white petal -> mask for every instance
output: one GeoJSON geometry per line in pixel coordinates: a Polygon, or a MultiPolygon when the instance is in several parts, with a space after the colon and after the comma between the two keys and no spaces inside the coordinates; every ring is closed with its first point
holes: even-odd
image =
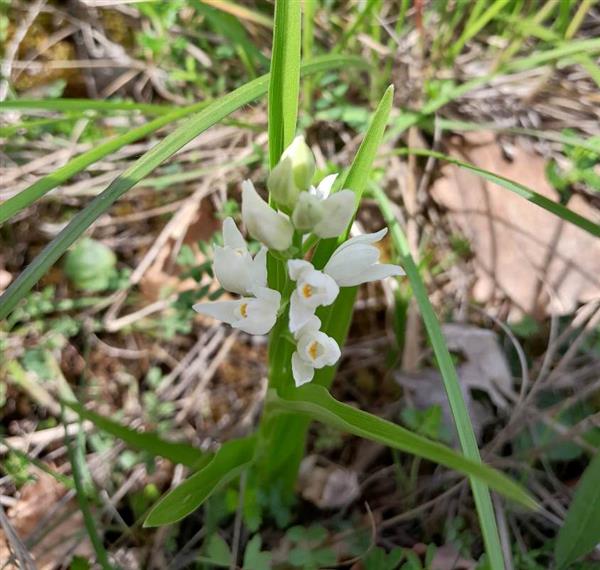
{"type": "Polygon", "coordinates": [[[321,221],[315,225],[313,230],[316,235],[322,238],[331,238],[340,236],[346,229],[350,223],[355,209],[355,194],[350,190],[343,190],[329,196],[323,203],[323,217],[321,221]]]}
{"type": "Polygon", "coordinates": [[[297,331],[294,334],[295,339],[298,340],[301,336],[318,332],[321,326],[321,321],[316,315],[312,315],[306,323],[297,331]]]}
{"type": "Polygon", "coordinates": [[[398,276],[405,275],[403,268],[398,265],[390,264],[376,264],[371,266],[366,273],[365,279],[360,282],[363,283],[370,282],[384,279],[391,276],[398,276]]]}
{"type": "Polygon", "coordinates": [[[376,263],[379,257],[379,250],[373,246],[358,243],[341,251],[334,253],[324,268],[324,272],[332,277],[340,287],[354,286],[367,281],[371,279],[364,279],[371,266],[376,263]]]}
{"type": "Polygon", "coordinates": [[[357,236],[351,238],[339,246],[335,251],[333,255],[344,250],[348,247],[352,246],[356,244],[372,244],[377,242],[381,240],[387,233],[387,228],[383,228],[383,229],[375,233],[368,234],[364,234],[357,236]]]}
{"type": "Polygon", "coordinates": [[[297,351],[292,354],[292,372],[296,388],[311,381],[314,376],[314,368],[308,363],[301,358],[297,351]]]}
{"type": "Polygon", "coordinates": [[[249,294],[252,288],[251,268],[253,263],[250,254],[247,252],[241,254],[229,247],[223,248],[215,245],[213,268],[215,276],[223,288],[228,291],[242,295],[249,294]]]}
{"type": "Polygon", "coordinates": [[[327,176],[320,182],[315,190],[314,194],[320,198],[324,200],[329,196],[338,174],[332,174],[327,176]]]}
{"type": "Polygon", "coordinates": [[[245,240],[231,217],[227,217],[223,223],[222,231],[225,246],[246,251],[247,249],[247,245],[245,240]]]}
{"type": "Polygon", "coordinates": [[[293,281],[297,281],[306,272],[314,269],[312,264],[307,261],[299,259],[292,259],[287,262],[289,276],[293,281]]]}
{"type": "Polygon", "coordinates": [[[263,246],[256,255],[249,266],[249,275],[251,284],[249,292],[253,292],[258,288],[267,287],[267,262],[266,257],[268,249],[263,246]]]}
{"type": "MultiPolygon", "coordinates": [[[[232,323],[232,326],[241,330],[249,334],[258,335],[263,335],[268,333],[274,325],[276,321],[276,313],[271,311],[257,310],[246,318],[237,320],[232,323]]],[[[250,306],[248,309],[250,313],[250,306]]]]}
{"type": "Polygon", "coordinates": [[[304,325],[306,325],[314,314],[315,309],[303,303],[296,290],[291,295],[290,301],[289,318],[289,328],[292,333],[299,331],[304,325]]]}
{"type": "Polygon", "coordinates": [[[266,246],[271,249],[282,251],[287,249],[291,246],[294,229],[288,218],[272,209],[257,193],[251,181],[245,180],[242,184],[242,217],[248,231],[254,238],[260,241],[266,246]]]}
{"type": "Polygon", "coordinates": [[[279,310],[281,299],[281,294],[279,291],[265,287],[258,287],[255,291],[256,298],[260,300],[265,302],[272,307],[275,312],[279,310]]]}
{"type": "Polygon", "coordinates": [[[336,299],[339,292],[339,287],[335,280],[330,276],[320,271],[312,269],[301,276],[301,284],[308,284],[313,288],[314,292],[310,299],[303,299],[308,305],[313,307],[330,305],[336,299]]]}
{"type": "Polygon", "coordinates": [[[338,343],[331,337],[327,336],[327,339],[324,343],[325,352],[324,357],[324,365],[329,366],[333,365],[340,359],[341,353],[338,343]]]}
{"type": "Polygon", "coordinates": [[[230,301],[222,301],[194,304],[193,309],[200,314],[213,317],[226,323],[231,324],[237,320],[236,311],[245,300],[241,298],[240,300],[230,301]]]}

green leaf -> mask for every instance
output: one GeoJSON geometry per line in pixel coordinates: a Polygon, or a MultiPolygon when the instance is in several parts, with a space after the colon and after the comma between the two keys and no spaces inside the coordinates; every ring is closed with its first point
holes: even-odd
{"type": "Polygon", "coordinates": [[[105,111],[109,112],[118,111],[140,111],[145,113],[158,115],[167,114],[173,111],[177,107],[170,105],[141,103],[128,101],[121,101],[85,99],[42,99],[38,100],[30,99],[17,99],[4,101],[0,107],[0,112],[4,112],[18,110],[40,110],[69,112],[78,111],[105,111]]]}
{"type": "MultiPolygon", "coordinates": [[[[203,110],[187,121],[141,157],[70,221],[68,225],[44,249],[7,289],[0,298],[0,319],[5,318],[34,285],[87,228],[101,215],[108,210],[117,199],[134,186],[154,169],[197,136],[237,109],[266,93],[270,76],[264,75],[248,83],[225,96],[205,106],[203,110]]],[[[327,56],[313,59],[301,69],[303,73],[316,73],[350,65],[365,65],[361,59],[336,56],[327,56]]],[[[4,216],[6,203],[2,203],[2,211],[4,216]]],[[[71,175],[80,170],[74,169],[71,175]]],[[[104,154],[92,161],[99,160],[104,154]]]]}
{"type": "Polygon", "coordinates": [[[470,459],[441,444],[414,433],[398,425],[338,401],[332,397],[325,387],[310,384],[297,388],[291,388],[278,395],[271,391],[269,395],[269,403],[275,409],[285,412],[293,412],[303,414],[344,431],[432,461],[470,476],[475,477],[509,498],[529,508],[536,508],[537,504],[522,487],[500,472],[481,463],[470,459]]]}
{"type": "Polygon", "coordinates": [[[269,148],[270,167],[273,168],[278,162],[284,150],[291,142],[295,134],[298,108],[301,42],[301,3],[278,0],[275,4],[275,10],[273,34],[273,43],[271,63],[271,78],[269,86],[268,103],[269,148]]]}
{"type": "Polygon", "coordinates": [[[430,156],[456,165],[467,170],[471,171],[487,180],[505,188],[557,216],[564,220],[577,226],[595,236],[600,238],[600,225],[586,218],[567,208],[559,203],[549,199],[542,195],[519,183],[466,162],[458,160],[438,152],[425,149],[419,149],[409,148],[400,150],[398,154],[411,154],[423,156],[430,156]]]}
{"type": "Polygon", "coordinates": [[[556,561],[558,569],[567,567],[579,557],[589,552],[600,543],[600,454],[596,454],[582,476],[574,495],[573,500],[567,513],[564,524],[559,531],[555,549],[556,561]]]}
{"type": "MultiPolygon", "coordinates": [[[[373,191],[384,218],[390,229],[393,242],[408,277],[432,346],[442,377],[463,453],[472,463],[480,463],[481,459],[470,417],[464,400],[456,370],[436,316],[428,297],[426,289],[416,264],[410,252],[408,242],[395,216],[394,211],[385,193],[379,187],[374,187],[373,191]]],[[[491,570],[504,570],[504,561],[495,516],[488,487],[481,479],[471,478],[471,485],[491,570]]]]}
{"type": "Polygon", "coordinates": [[[271,566],[272,555],[268,552],[261,551],[262,541],[260,535],[256,534],[248,542],[244,553],[243,570],[269,570],[271,566]]]}
{"type": "Polygon", "coordinates": [[[77,402],[65,401],[65,405],[73,410],[83,419],[91,421],[96,427],[121,439],[130,446],[147,452],[153,455],[163,457],[174,463],[182,464],[195,469],[208,459],[206,454],[198,449],[187,444],[169,442],[162,439],[156,434],[152,432],[139,432],[127,427],[87,409],[77,402]]]}
{"type": "Polygon", "coordinates": [[[111,570],[112,568],[108,558],[108,554],[105,548],[101,537],[98,532],[98,524],[93,517],[91,507],[89,502],[89,498],[95,496],[95,488],[85,458],[85,433],[79,425],[79,429],[75,437],[75,442],[72,442],[67,436],[67,448],[73,476],[78,504],[84,520],[84,525],[95,552],[99,564],[103,570],[111,570]]]}
{"type": "Polygon", "coordinates": [[[230,565],[232,556],[231,551],[227,543],[220,535],[215,533],[209,538],[206,552],[209,558],[215,563],[226,567],[230,565]]]}
{"type": "MultiPolygon", "coordinates": [[[[356,197],[355,202],[355,213],[358,208],[368,181],[377,152],[381,143],[393,102],[394,89],[391,85],[384,94],[373,116],[372,120],[343,183],[343,187],[354,191],[356,197]]],[[[335,302],[332,306],[320,309],[318,314],[323,324],[323,330],[337,341],[339,345],[343,346],[350,326],[357,289],[356,287],[342,288],[335,302]]],[[[322,240],[316,248],[312,261],[316,268],[322,268],[325,264],[337,246],[347,238],[347,232],[338,239],[332,239],[322,240]]],[[[335,374],[336,367],[326,367],[316,372],[315,380],[319,385],[329,386],[335,374]]]]}
{"type": "Polygon", "coordinates": [[[166,494],[150,512],[144,523],[145,527],[160,526],[177,522],[194,511],[215,491],[239,475],[244,468],[248,466],[253,459],[256,445],[256,437],[228,441],[217,451],[211,461],[204,467],[192,475],[176,488],[166,494]]]}

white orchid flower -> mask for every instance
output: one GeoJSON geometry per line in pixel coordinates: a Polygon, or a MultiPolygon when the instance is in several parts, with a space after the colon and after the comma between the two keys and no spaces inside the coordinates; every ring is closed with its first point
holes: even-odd
{"type": "Polygon", "coordinates": [[[307,193],[300,193],[292,216],[292,220],[296,228],[302,231],[311,231],[321,238],[329,238],[336,237],[342,234],[349,224],[355,209],[355,194],[350,190],[342,190],[330,195],[331,189],[338,174],[334,174],[325,177],[317,187],[312,186],[307,193]]]}
{"type": "Polygon", "coordinates": [[[331,305],[339,293],[339,288],[333,278],[320,271],[316,270],[310,262],[298,259],[288,260],[288,270],[290,278],[296,282],[296,287],[290,298],[289,327],[291,332],[297,332],[307,323],[311,320],[317,307],[331,305]]]}
{"type": "Polygon", "coordinates": [[[339,360],[341,353],[339,346],[335,340],[319,330],[322,322],[314,315],[313,315],[295,335],[297,343],[297,348],[292,357],[292,371],[296,388],[311,381],[314,376],[314,370],[333,365],[339,360]]]}
{"type": "Polygon", "coordinates": [[[257,288],[267,286],[267,274],[266,257],[267,249],[263,247],[253,258],[248,249],[247,244],[232,218],[228,216],[223,223],[223,232],[224,246],[214,246],[214,262],[213,267],[216,278],[225,290],[242,295],[252,295],[257,288]]]}
{"type": "Polygon", "coordinates": [[[281,300],[281,295],[278,291],[264,287],[258,287],[255,292],[256,297],[244,297],[238,300],[201,303],[194,305],[193,309],[200,314],[213,317],[247,333],[255,335],[263,335],[269,332],[276,322],[281,300]]]}
{"type": "Polygon", "coordinates": [[[270,249],[281,251],[287,250],[291,246],[294,229],[288,218],[272,209],[257,193],[253,184],[250,180],[245,180],[242,184],[242,218],[250,235],[261,242],[270,249]]]}
{"type": "Polygon", "coordinates": [[[323,272],[333,278],[339,287],[348,287],[382,279],[391,276],[405,275],[404,270],[398,265],[378,263],[380,252],[373,244],[381,240],[387,232],[387,227],[378,232],[371,234],[366,234],[352,238],[345,242],[336,249],[325,266],[323,272]]]}

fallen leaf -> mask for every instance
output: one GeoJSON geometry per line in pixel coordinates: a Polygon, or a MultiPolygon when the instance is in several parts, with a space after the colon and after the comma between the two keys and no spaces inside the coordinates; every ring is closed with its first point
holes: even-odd
{"type": "MultiPolygon", "coordinates": [[[[550,314],[566,315],[572,313],[579,303],[584,303],[600,296],[600,241],[586,232],[499,186],[455,165],[448,165],[443,168],[443,176],[432,186],[432,195],[437,202],[446,208],[451,225],[469,240],[472,248],[477,279],[473,289],[473,297],[481,304],[509,298],[513,303],[510,320],[520,319],[524,313],[540,317],[550,314]]],[[[466,135],[461,144],[450,144],[450,155],[520,183],[553,200],[558,200],[557,193],[546,180],[544,158],[516,146],[511,161],[506,159],[493,133],[479,132],[466,135]]],[[[599,220],[599,212],[575,194],[567,205],[572,210],[595,221],[599,220]]]]}
{"type": "MultiPolygon", "coordinates": [[[[448,323],[441,327],[450,352],[462,355],[462,361],[456,366],[462,392],[470,414],[476,436],[479,441],[483,429],[487,423],[493,420],[487,408],[473,398],[471,390],[481,390],[487,393],[493,403],[500,409],[506,409],[509,405],[504,395],[513,391],[513,380],[503,351],[498,341],[497,335],[492,331],[465,324],[455,323],[448,323]]],[[[442,378],[438,370],[432,369],[425,369],[415,373],[396,372],[395,379],[399,384],[410,391],[412,401],[417,409],[424,410],[436,405],[442,407],[443,423],[447,432],[456,435],[452,413],[449,405],[442,378]]]]}

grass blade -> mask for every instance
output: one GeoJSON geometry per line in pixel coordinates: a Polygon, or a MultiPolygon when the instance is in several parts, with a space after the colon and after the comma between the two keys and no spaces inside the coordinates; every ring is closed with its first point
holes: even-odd
{"type": "Polygon", "coordinates": [[[74,442],[66,437],[67,448],[73,474],[77,501],[84,520],[84,525],[93,547],[99,564],[103,570],[114,570],[109,561],[107,552],[101,539],[97,531],[97,523],[94,521],[88,500],[88,496],[94,491],[93,485],[90,474],[85,461],[85,436],[83,431],[80,427],[74,442]]]}
{"type": "Polygon", "coordinates": [[[300,68],[301,38],[301,3],[281,0],[275,2],[275,11],[271,65],[271,80],[269,85],[268,106],[269,156],[271,169],[277,164],[283,151],[291,142],[295,134],[298,108],[300,68]]]}
{"type": "Polygon", "coordinates": [[[398,154],[410,154],[422,156],[434,157],[473,172],[485,179],[507,189],[568,222],[599,238],[600,236],[600,225],[580,215],[557,202],[553,201],[523,185],[504,177],[471,164],[454,158],[438,152],[425,149],[421,149],[407,148],[409,149],[399,149],[398,154]]]}
{"type": "Polygon", "coordinates": [[[582,476],[567,514],[564,524],[559,531],[555,551],[557,568],[566,568],[578,558],[591,551],[600,541],[600,475],[600,454],[596,454],[582,476]]]}
{"type": "MultiPolygon", "coordinates": [[[[211,103],[146,153],[113,182],[87,206],[73,218],[67,226],[44,249],[7,289],[0,298],[0,319],[4,319],[35,284],[85,230],[122,195],[134,186],[155,168],[195,137],[218,122],[232,112],[266,93],[270,76],[264,75],[239,88],[220,99],[211,103]]],[[[314,59],[303,67],[303,73],[316,73],[350,65],[366,65],[361,59],[336,56],[328,56],[314,59]]]]}
{"type": "Polygon", "coordinates": [[[4,223],[19,211],[29,206],[38,199],[90,165],[125,146],[149,135],[172,122],[197,112],[207,105],[206,101],[194,105],[182,108],[161,116],[148,123],[133,129],[121,135],[107,141],[77,156],[51,174],[41,178],[25,189],[1,204],[0,219],[0,224],[4,223]]]}
{"type": "MultiPolygon", "coordinates": [[[[410,281],[414,296],[418,304],[442,377],[463,452],[465,456],[475,462],[481,461],[476,439],[466,405],[462,394],[458,377],[437,318],[428,297],[426,289],[410,251],[407,240],[398,222],[395,217],[388,198],[380,188],[374,188],[374,194],[384,218],[389,227],[394,245],[399,254],[401,263],[410,281]]],[[[503,555],[490,494],[488,487],[478,479],[471,478],[471,485],[490,566],[494,570],[504,570],[503,555]]]]}
{"type": "Polygon", "coordinates": [[[499,492],[529,508],[536,508],[536,502],[518,485],[505,475],[477,461],[469,459],[446,446],[428,439],[391,422],[338,401],[324,387],[313,384],[309,384],[298,388],[287,389],[278,396],[272,391],[268,398],[271,406],[284,412],[294,412],[307,415],[324,423],[350,433],[432,461],[468,475],[488,484],[499,492]]]}
{"type": "Polygon", "coordinates": [[[145,451],[155,456],[163,457],[176,464],[182,464],[192,468],[196,468],[207,460],[207,455],[198,449],[188,444],[170,442],[163,439],[153,432],[139,432],[85,408],[79,402],[65,401],[64,405],[76,412],[80,418],[91,421],[98,428],[122,440],[130,446],[137,449],[145,451]]]}
{"type": "Polygon", "coordinates": [[[227,442],[218,450],[210,462],[160,499],[160,500],[152,509],[144,522],[144,527],[151,527],[171,524],[180,520],[194,511],[215,491],[239,475],[244,468],[248,466],[253,459],[256,445],[256,438],[246,438],[227,442]]]}
{"type": "Polygon", "coordinates": [[[0,112],[19,110],[23,111],[30,110],[59,111],[69,112],[78,111],[106,111],[110,112],[119,111],[138,111],[149,114],[155,114],[159,115],[171,113],[177,107],[170,105],[141,103],[126,101],[120,101],[85,99],[68,99],[50,99],[46,100],[28,99],[17,99],[4,101],[0,107],[0,112]]]}

